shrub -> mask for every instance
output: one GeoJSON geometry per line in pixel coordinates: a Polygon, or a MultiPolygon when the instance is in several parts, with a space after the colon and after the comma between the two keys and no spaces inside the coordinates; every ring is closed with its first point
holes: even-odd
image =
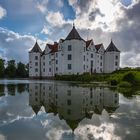
{"type": "Polygon", "coordinates": [[[110,85],[115,86],[119,83],[118,82],[116,79],[111,79],[110,81],[110,85]]]}
{"type": "Polygon", "coordinates": [[[135,83],[135,78],[134,73],[130,72],[129,72],[125,74],[122,79],[124,81],[126,81],[130,83],[135,83]]]}
{"type": "Polygon", "coordinates": [[[125,87],[130,88],[132,86],[131,83],[124,81],[123,81],[119,83],[119,87],[125,87]]]}

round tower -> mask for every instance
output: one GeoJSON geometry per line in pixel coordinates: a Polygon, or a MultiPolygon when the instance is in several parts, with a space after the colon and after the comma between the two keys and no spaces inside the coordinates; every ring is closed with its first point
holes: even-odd
{"type": "Polygon", "coordinates": [[[40,78],[41,76],[41,57],[42,51],[39,46],[37,42],[37,40],[34,46],[31,50],[30,52],[29,50],[29,77],[32,78],[40,78]]]}
{"type": "Polygon", "coordinates": [[[110,73],[114,71],[119,69],[120,67],[120,52],[114,44],[112,40],[111,41],[111,42],[107,48],[105,52],[105,59],[104,72],[106,73],[110,73]]]}

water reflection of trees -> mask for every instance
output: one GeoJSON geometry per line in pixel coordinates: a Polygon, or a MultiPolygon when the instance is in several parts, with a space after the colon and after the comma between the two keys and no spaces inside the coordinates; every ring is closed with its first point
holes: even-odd
{"type": "Polygon", "coordinates": [[[54,115],[58,114],[60,119],[62,119],[66,120],[67,124],[73,129],[75,129],[80,121],[84,118],[91,118],[93,114],[98,114],[100,115],[104,109],[110,114],[111,113],[112,113],[118,108],[119,104],[119,94],[115,91],[110,90],[107,88],[95,87],[97,88],[87,88],[79,87],[64,85],[59,85],[52,83],[44,83],[42,84],[32,83],[30,84],[29,85],[29,103],[32,108],[36,114],[38,113],[42,105],[43,106],[44,106],[46,112],[49,113],[54,113],[54,115]]]}
{"type": "Polygon", "coordinates": [[[28,90],[28,84],[1,84],[0,87],[0,96],[4,96],[6,94],[14,96],[16,93],[20,94],[28,90]]]}

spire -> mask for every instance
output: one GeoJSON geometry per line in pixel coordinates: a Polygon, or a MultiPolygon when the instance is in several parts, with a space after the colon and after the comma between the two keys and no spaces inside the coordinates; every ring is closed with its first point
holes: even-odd
{"type": "Polygon", "coordinates": [[[83,40],[76,29],[74,24],[73,22],[73,27],[69,34],[68,35],[65,40],[70,40],[74,39],[79,40],[83,40]]]}
{"type": "Polygon", "coordinates": [[[109,45],[106,50],[106,52],[120,52],[114,44],[112,40],[112,39],[111,37],[111,41],[109,45]]]}
{"type": "Polygon", "coordinates": [[[36,42],[34,46],[31,50],[30,53],[37,52],[35,53],[39,52],[37,53],[42,53],[42,51],[39,46],[37,42],[37,39],[36,42]]]}

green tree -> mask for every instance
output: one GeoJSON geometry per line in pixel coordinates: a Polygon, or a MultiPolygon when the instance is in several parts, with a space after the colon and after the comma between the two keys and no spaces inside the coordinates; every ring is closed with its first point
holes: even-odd
{"type": "Polygon", "coordinates": [[[20,62],[17,64],[17,77],[19,77],[23,78],[27,77],[27,70],[26,65],[20,62]]]}
{"type": "Polygon", "coordinates": [[[5,60],[1,59],[0,60],[0,77],[4,77],[4,73],[5,69],[4,64],[5,64],[5,60]]]}
{"type": "Polygon", "coordinates": [[[7,64],[6,71],[5,70],[7,77],[14,78],[16,75],[16,67],[15,60],[9,60],[7,64]]]}

